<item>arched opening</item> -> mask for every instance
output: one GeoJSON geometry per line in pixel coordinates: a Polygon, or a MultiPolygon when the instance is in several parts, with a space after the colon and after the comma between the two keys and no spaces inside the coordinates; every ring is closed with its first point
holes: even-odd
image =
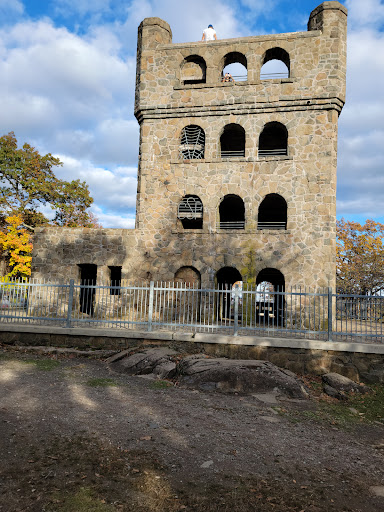
{"type": "Polygon", "coordinates": [[[219,209],[220,224],[219,225],[220,229],[245,229],[245,209],[243,200],[239,196],[230,194],[224,197],[220,204],[219,209]]]}
{"type": "Polygon", "coordinates": [[[267,50],[262,61],[263,63],[260,74],[260,80],[273,79],[278,79],[289,78],[290,74],[290,59],[289,55],[285,50],[281,48],[275,47],[267,50]]]}
{"type": "Polygon", "coordinates": [[[178,217],[184,229],[203,229],[203,204],[199,197],[195,195],[185,195],[178,205],[178,217]]]}
{"type": "Polygon", "coordinates": [[[231,319],[233,315],[233,300],[232,288],[234,284],[238,282],[242,282],[242,277],[240,273],[236,268],[232,267],[223,267],[217,272],[216,277],[216,284],[218,289],[223,291],[219,295],[219,299],[217,302],[217,308],[218,318],[223,319],[231,319]]]}
{"type": "Polygon", "coordinates": [[[173,307],[173,319],[178,323],[186,323],[190,324],[197,323],[200,317],[201,287],[201,274],[197,269],[191,266],[183,266],[176,271],[174,278],[174,282],[176,289],[173,296],[173,301],[164,300],[164,303],[172,303],[173,307]]]}
{"type": "Polygon", "coordinates": [[[283,156],[288,154],[288,132],[285,126],[278,122],[270,122],[265,125],[263,130],[260,135],[259,140],[258,157],[278,156],[283,156]]]}
{"type": "Polygon", "coordinates": [[[175,274],[174,281],[176,283],[182,284],[188,287],[199,289],[201,284],[201,275],[199,271],[195,268],[191,266],[183,266],[177,270],[175,274]]]}
{"type": "Polygon", "coordinates": [[[237,124],[233,124],[226,125],[220,139],[221,158],[236,158],[245,156],[245,131],[243,127],[237,124]]]}
{"type": "Polygon", "coordinates": [[[181,79],[184,84],[191,84],[206,83],[206,65],[205,60],[201,57],[197,55],[193,55],[185,58],[182,65],[181,74],[181,79]]]}
{"type": "Polygon", "coordinates": [[[258,212],[258,229],[261,230],[265,229],[284,230],[287,228],[287,204],[284,198],[278,194],[268,194],[260,204],[258,212]]]}
{"type": "Polygon", "coordinates": [[[181,134],[179,153],[181,159],[185,160],[194,159],[204,159],[205,141],[205,133],[203,129],[199,126],[195,125],[189,125],[184,127],[181,134]]]}
{"type": "Polygon", "coordinates": [[[256,315],[262,325],[267,327],[269,325],[275,325],[284,326],[285,311],[285,301],[284,297],[285,287],[285,279],[283,274],[278,270],[274,268],[266,268],[260,271],[256,279],[257,292],[256,295],[256,315]]]}
{"type": "Polygon", "coordinates": [[[223,62],[223,67],[221,75],[221,81],[228,82],[235,81],[247,81],[247,60],[245,56],[241,53],[237,52],[230,52],[224,57],[223,62]],[[226,80],[225,76],[228,72],[234,80],[226,80]]]}

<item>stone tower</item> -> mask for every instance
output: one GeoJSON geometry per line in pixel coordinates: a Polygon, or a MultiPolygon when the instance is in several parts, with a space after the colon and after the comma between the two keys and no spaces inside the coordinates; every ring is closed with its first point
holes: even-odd
{"type": "Polygon", "coordinates": [[[136,229],[140,231],[154,279],[200,280],[203,286],[211,285],[214,280],[227,283],[242,279],[252,282],[266,280],[282,286],[302,285],[316,288],[335,285],[335,240],[337,141],[338,117],[345,102],[347,9],[336,1],[325,1],[310,14],[307,32],[260,36],[204,42],[173,44],[170,26],[160,18],[147,18],[140,24],[138,39],[135,114],[140,124],[140,145],[136,229]],[[223,69],[229,64],[238,62],[244,66],[246,75],[242,81],[222,82],[223,69]],[[282,61],[287,71],[284,77],[264,76],[262,66],[270,60],[282,61]]]}
{"type": "Polygon", "coordinates": [[[135,113],[140,125],[140,141],[136,228],[132,230],[113,229],[36,228],[33,259],[34,277],[77,279],[97,281],[129,279],[192,281],[205,287],[243,280],[253,284],[267,281],[279,286],[335,287],[335,238],[337,135],[338,118],[345,101],[347,10],[338,1],[325,1],[310,14],[307,31],[193,43],[173,44],[170,26],[160,18],[147,18],[139,25],[138,38],[135,113]],[[234,63],[244,66],[243,80],[222,82],[223,69],[234,63]],[[263,68],[271,61],[280,61],[285,71],[283,76],[264,75],[263,68]]]}

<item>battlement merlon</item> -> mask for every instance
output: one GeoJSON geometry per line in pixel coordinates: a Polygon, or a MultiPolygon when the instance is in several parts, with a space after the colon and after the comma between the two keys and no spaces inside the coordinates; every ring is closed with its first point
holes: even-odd
{"type": "Polygon", "coordinates": [[[308,31],[226,39],[211,42],[173,43],[170,25],[158,18],[146,18],[139,27],[135,105],[135,114],[140,123],[143,118],[155,118],[166,115],[181,117],[185,115],[185,109],[196,109],[196,115],[206,115],[210,110],[225,111],[241,103],[262,109],[277,103],[283,109],[301,108],[304,103],[314,108],[324,109],[324,103],[340,112],[345,101],[347,9],[335,0],[323,3],[311,12],[308,24],[308,31]],[[267,52],[275,48],[289,56],[289,77],[284,79],[260,80],[260,72],[267,52]],[[233,84],[221,83],[221,75],[226,59],[231,52],[242,56],[247,68],[247,80],[233,84]],[[191,58],[204,67],[204,79],[194,83],[186,81],[183,70],[191,58]]]}

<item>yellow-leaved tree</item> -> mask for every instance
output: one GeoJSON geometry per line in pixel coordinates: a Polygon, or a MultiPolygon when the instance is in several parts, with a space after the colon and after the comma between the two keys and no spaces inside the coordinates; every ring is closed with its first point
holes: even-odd
{"type": "Polygon", "coordinates": [[[337,224],[337,287],[340,292],[349,293],[353,293],[365,295],[378,293],[384,290],[384,224],[368,219],[363,226],[357,222],[348,221],[341,219],[337,224]]]}
{"type": "Polygon", "coordinates": [[[21,215],[12,215],[5,218],[6,225],[5,229],[0,230],[0,246],[3,252],[8,255],[8,263],[10,270],[6,277],[27,278],[31,275],[32,248],[31,237],[30,233],[23,227],[21,215]]]}

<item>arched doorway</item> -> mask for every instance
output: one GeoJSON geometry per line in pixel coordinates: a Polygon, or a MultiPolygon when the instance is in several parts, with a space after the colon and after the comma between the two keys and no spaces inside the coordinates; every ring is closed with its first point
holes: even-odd
{"type": "Polygon", "coordinates": [[[223,267],[217,272],[216,277],[216,284],[218,289],[223,291],[219,295],[218,306],[217,310],[219,319],[231,319],[232,315],[231,301],[232,297],[232,288],[234,284],[239,281],[242,281],[242,277],[240,273],[236,268],[232,267],[223,267]]]}
{"type": "Polygon", "coordinates": [[[285,286],[285,279],[283,274],[278,270],[274,268],[266,268],[260,271],[256,279],[257,292],[256,295],[256,303],[257,315],[260,322],[267,326],[271,324],[282,326],[284,325],[285,311],[285,302],[284,298],[285,286]]]}
{"type": "Polygon", "coordinates": [[[173,294],[173,299],[171,302],[173,305],[173,320],[177,323],[186,323],[190,324],[197,323],[200,317],[201,287],[201,274],[197,269],[191,266],[184,266],[177,270],[174,277],[175,290],[173,294]]]}

